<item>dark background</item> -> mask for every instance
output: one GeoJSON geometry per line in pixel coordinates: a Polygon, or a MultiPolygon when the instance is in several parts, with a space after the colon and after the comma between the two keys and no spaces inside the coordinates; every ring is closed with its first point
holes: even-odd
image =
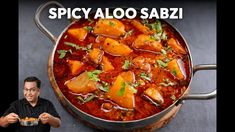
{"type": "MultiPolygon", "coordinates": [[[[52,101],[62,118],[62,126],[57,129],[52,128],[52,132],[83,131],[97,131],[77,122],[67,111],[65,111],[57,99],[51,87],[47,74],[47,66],[48,56],[53,48],[52,42],[44,35],[37,28],[33,21],[36,9],[46,1],[23,1],[25,2],[19,2],[18,16],[19,14],[18,23],[18,45],[18,61],[14,64],[18,65],[18,79],[19,84],[11,83],[12,87],[18,87],[20,92],[16,94],[19,98],[23,98],[23,92],[22,90],[24,78],[31,75],[38,76],[42,81],[41,97],[47,98],[52,101]]],[[[216,64],[216,40],[217,32],[216,23],[217,25],[216,16],[216,1],[201,1],[197,2],[193,1],[188,2],[184,1],[172,2],[174,1],[145,1],[145,2],[129,0],[124,2],[114,1],[92,1],[88,0],[84,1],[58,1],[66,7],[90,7],[95,9],[99,7],[103,8],[108,7],[135,7],[139,8],[146,7],[150,8],[169,7],[183,7],[183,20],[168,20],[182,33],[189,45],[191,52],[194,65],[212,63],[216,64]]],[[[161,129],[160,132],[165,132],[169,131],[174,132],[216,132],[216,114],[217,110],[216,103],[216,99],[211,100],[204,100],[186,101],[185,103],[176,116],[166,127],[161,129]]],[[[191,86],[191,93],[202,93],[212,91],[216,86],[216,71],[203,71],[197,73],[193,78],[191,86]]],[[[46,11],[42,16],[42,23],[57,37],[61,32],[69,23],[66,19],[59,20],[50,20],[47,18],[48,14],[46,11]]],[[[8,104],[4,103],[4,107],[1,103],[1,108],[7,108],[8,104]]],[[[16,99],[14,95],[12,100],[16,99]]]]}

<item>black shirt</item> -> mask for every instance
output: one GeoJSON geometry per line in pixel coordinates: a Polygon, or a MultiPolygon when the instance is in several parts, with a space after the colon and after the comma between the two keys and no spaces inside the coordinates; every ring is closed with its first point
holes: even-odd
{"type": "MultiPolygon", "coordinates": [[[[8,115],[8,114],[13,112],[17,114],[19,117],[20,118],[31,117],[38,118],[40,114],[46,112],[52,115],[52,116],[60,118],[59,114],[56,111],[54,106],[50,101],[39,97],[38,100],[37,104],[34,107],[24,98],[20,100],[18,100],[12,103],[8,110],[6,110],[6,112],[2,115],[4,116],[8,115]]],[[[50,125],[48,124],[42,124],[39,120],[39,124],[36,126],[21,126],[18,122],[14,124],[8,126],[10,127],[14,127],[16,131],[17,132],[49,132],[50,130],[50,125]]]]}

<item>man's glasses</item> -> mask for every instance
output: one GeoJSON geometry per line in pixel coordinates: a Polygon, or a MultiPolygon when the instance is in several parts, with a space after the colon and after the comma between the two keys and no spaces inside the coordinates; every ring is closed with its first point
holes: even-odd
{"type": "Polygon", "coordinates": [[[24,88],[24,91],[27,92],[36,92],[37,90],[37,88],[33,88],[29,89],[24,88]]]}

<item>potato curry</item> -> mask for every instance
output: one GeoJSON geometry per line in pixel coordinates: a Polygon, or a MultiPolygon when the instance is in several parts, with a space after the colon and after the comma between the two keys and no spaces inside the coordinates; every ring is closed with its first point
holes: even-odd
{"type": "Polygon", "coordinates": [[[69,101],[79,109],[93,116],[104,119],[118,121],[126,121],[142,119],[160,112],[172,104],[179,99],[188,87],[191,73],[190,68],[190,60],[188,51],[183,40],[177,32],[169,25],[164,21],[151,19],[151,20],[136,18],[134,19],[80,19],[74,22],[62,35],[54,55],[53,70],[57,84],[62,92],[69,101]]]}

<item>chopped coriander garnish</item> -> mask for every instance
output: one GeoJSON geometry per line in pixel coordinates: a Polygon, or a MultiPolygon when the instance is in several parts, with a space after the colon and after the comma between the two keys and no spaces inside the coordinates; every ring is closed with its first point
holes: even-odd
{"type": "Polygon", "coordinates": [[[92,100],[92,99],[96,96],[93,94],[89,96],[85,99],[84,100],[81,96],[77,96],[77,99],[81,101],[83,104],[88,102],[92,100]]]}
{"type": "Polygon", "coordinates": [[[161,35],[161,39],[165,41],[167,40],[167,35],[165,31],[163,31],[163,33],[161,35]]]}
{"type": "Polygon", "coordinates": [[[137,87],[141,84],[138,82],[134,83],[132,85],[133,87],[137,87]]]}
{"type": "Polygon", "coordinates": [[[103,91],[108,92],[109,90],[109,84],[106,82],[102,81],[103,87],[102,85],[98,85],[98,88],[103,91]]]}
{"type": "Polygon", "coordinates": [[[141,22],[145,25],[148,25],[149,23],[147,19],[143,19],[141,22]]]}
{"type": "Polygon", "coordinates": [[[172,73],[175,77],[177,74],[177,72],[175,68],[174,67],[172,73]]]}
{"type": "Polygon", "coordinates": [[[167,78],[168,79],[163,79],[164,82],[158,83],[161,85],[166,87],[169,86],[174,86],[175,84],[175,83],[171,81],[167,78]]]}
{"type": "Polygon", "coordinates": [[[124,38],[128,36],[132,35],[132,34],[134,30],[133,29],[128,31],[125,33],[125,34],[124,38]]]}
{"type": "Polygon", "coordinates": [[[57,50],[58,54],[60,54],[59,58],[61,59],[65,57],[67,51],[65,50],[58,50],[58,52],[57,50]]]}
{"type": "Polygon", "coordinates": [[[157,22],[150,24],[146,24],[150,29],[155,30],[156,30],[156,32],[161,34],[162,32],[162,26],[160,21],[158,20],[155,21],[157,22]]]}
{"type": "Polygon", "coordinates": [[[103,87],[103,91],[108,92],[109,90],[109,86],[108,85],[103,87]]]}
{"type": "Polygon", "coordinates": [[[163,67],[163,68],[167,67],[168,64],[164,62],[161,60],[157,60],[157,63],[161,66],[159,67],[163,67]]]}
{"type": "Polygon", "coordinates": [[[92,43],[91,43],[87,45],[86,48],[87,51],[90,51],[92,47],[92,43]]]}
{"type": "Polygon", "coordinates": [[[83,104],[84,100],[81,96],[77,96],[77,100],[78,98],[83,104]]]}
{"type": "Polygon", "coordinates": [[[166,51],[171,51],[172,50],[171,46],[168,45],[166,49],[166,51]]]}
{"type": "Polygon", "coordinates": [[[67,35],[65,35],[64,38],[65,40],[67,37],[67,35]]]}
{"type": "Polygon", "coordinates": [[[162,54],[165,55],[168,53],[163,49],[161,49],[162,54]]]}
{"type": "Polygon", "coordinates": [[[175,94],[174,96],[173,94],[170,98],[174,101],[176,100],[175,94]]]}
{"type": "Polygon", "coordinates": [[[90,19],[90,18],[88,18],[89,24],[91,24],[95,21],[90,19]]]}
{"type": "Polygon", "coordinates": [[[109,20],[109,25],[113,27],[114,26],[116,25],[112,22],[110,21],[109,20]]]}
{"type": "Polygon", "coordinates": [[[121,87],[119,91],[118,92],[118,96],[123,96],[125,91],[126,84],[127,83],[123,82],[121,83],[121,87]]]}
{"type": "Polygon", "coordinates": [[[97,82],[97,81],[101,81],[100,80],[98,77],[98,76],[101,72],[101,70],[93,70],[95,71],[87,72],[87,74],[90,80],[93,80],[97,82]]]}
{"type": "Polygon", "coordinates": [[[122,68],[126,70],[128,69],[131,63],[129,60],[125,60],[124,64],[123,64],[122,68]]]}
{"type": "Polygon", "coordinates": [[[93,93],[92,95],[86,98],[83,103],[85,103],[91,101],[95,96],[93,93]]]}
{"type": "Polygon", "coordinates": [[[81,49],[81,50],[85,51],[89,51],[91,49],[92,45],[92,43],[89,44],[85,47],[80,46],[74,43],[68,42],[64,42],[64,44],[72,47],[76,49],[77,50],[81,49]]]}
{"type": "Polygon", "coordinates": [[[167,63],[172,59],[168,58],[165,58],[162,60],[166,63],[167,63]]]}
{"type": "Polygon", "coordinates": [[[161,38],[160,34],[156,34],[156,33],[152,35],[151,34],[150,39],[157,41],[160,41],[161,39],[161,38]]]}
{"type": "Polygon", "coordinates": [[[60,59],[64,58],[67,52],[73,53],[72,52],[71,48],[70,50],[58,50],[57,53],[60,54],[59,59],[60,59]]]}
{"type": "Polygon", "coordinates": [[[129,87],[130,89],[133,93],[137,93],[137,91],[134,87],[130,86],[129,87]]]}
{"type": "Polygon", "coordinates": [[[74,43],[69,42],[65,42],[63,43],[74,48],[76,48],[76,50],[80,49],[83,48],[78,45],[74,43]]]}
{"type": "Polygon", "coordinates": [[[93,28],[90,26],[86,26],[83,28],[89,32],[92,31],[93,28]]]}
{"type": "Polygon", "coordinates": [[[162,26],[160,21],[158,20],[157,19],[154,25],[154,27],[158,33],[162,33],[162,26]]]}
{"type": "Polygon", "coordinates": [[[140,77],[146,80],[151,81],[151,78],[147,75],[144,73],[142,73],[141,72],[140,77]]]}

